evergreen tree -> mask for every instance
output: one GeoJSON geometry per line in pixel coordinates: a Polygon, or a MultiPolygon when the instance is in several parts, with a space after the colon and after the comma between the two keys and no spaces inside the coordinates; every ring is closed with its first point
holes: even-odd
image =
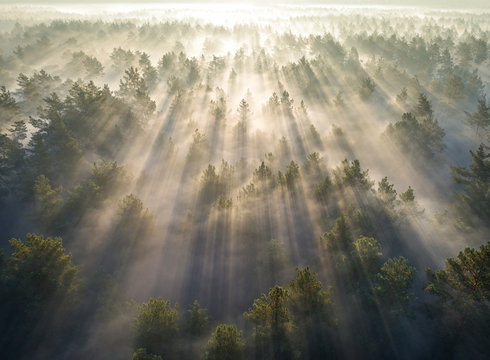
{"type": "Polygon", "coordinates": [[[369,190],[371,189],[374,183],[369,177],[369,170],[362,171],[359,160],[353,160],[349,166],[349,161],[346,159],[342,161],[340,170],[343,172],[343,177],[341,180],[342,184],[362,189],[369,190]]]}
{"type": "Polygon", "coordinates": [[[177,304],[172,307],[171,302],[158,298],[150,298],[148,302],[140,305],[138,309],[138,314],[134,322],[135,332],[135,349],[144,348],[151,354],[161,355],[164,359],[169,359],[173,358],[175,347],[175,343],[178,331],[178,306],[177,304]]]}
{"type": "Polygon", "coordinates": [[[490,345],[487,340],[490,335],[490,242],[477,249],[467,248],[458,254],[457,258],[447,258],[445,269],[433,272],[430,268],[426,270],[427,283],[424,288],[426,292],[437,297],[437,301],[427,304],[426,310],[428,315],[436,321],[436,334],[433,358],[443,358],[463,356],[469,356],[473,358],[484,357],[490,350],[490,345]]]}
{"type": "Polygon", "coordinates": [[[262,294],[262,298],[254,300],[253,307],[243,316],[254,325],[253,335],[254,343],[253,349],[256,359],[274,359],[272,360],[292,359],[293,355],[292,343],[290,338],[291,328],[291,321],[289,312],[285,305],[290,293],[286,289],[277,285],[271,289],[268,295],[262,294]]]}
{"type": "Polygon", "coordinates": [[[466,168],[455,166],[452,167],[453,177],[456,182],[465,185],[464,193],[460,197],[464,205],[473,211],[474,215],[487,222],[490,221],[490,154],[488,151],[489,148],[482,143],[476,152],[470,151],[473,160],[468,169],[466,168]]]}
{"type": "Polygon", "coordinates": [[[148,354],[144,348],[139,348],[133,354],[131,358],[131,360],[162,360],[162,357],[158,355],[150,354],[148,354]]]}
{"type": "Polygon", "coordinates": [[[208,343],[205,358],[207,360],[240,360],[244,359],[244,342],[242,338],[241,332],[238,331],[235,326],[223,324],[219,324],[208,343]]]}
{"type": "Polygon", "coordinates": [[[387,177],[385,177],[379,182],[378,183],[378,188],[377,193],[380,200],[390,208],[393,208],[396,199],[397,193],[395,189],[394,190],[394,185],[389,183],[387,177]]]}
{"type": "Polygon", "coordinates": [[[55,220],[61,209],[63,200],[62,195],[62,187],[60,187],[53,189],[48,178],[43,175],[41,175],[35,179],[34,192],[35,206],[34,215],[42,226],[49,226],[53,220],[55,220]]]}
{"type": "Polygon", "coordinates": [[[302,270],[296,268],[297,277],[289,283],[290,296],[288,301],[294,321],[294,333],[293,337],[297,343],[303,359],[311,359],[330,358],[334,353],[332,337],[331,331],[334,325],[333,312],[331,300],[332,295],[332,291],[330,287],[324,290],[320,281],[317,280],[317,274],[312,272],[307,267],[302,270]]]}
{"type": "MultiPolygon", "coordinates": [[[[421,121],[410,113],[404,113],[401,120],[393,124],[389,124],[385,133],[395,144],[412,155],[418,155],[421,157],[434,157],[436,153],[443,151],[446,148],[442,141],[445,135],[445,131],[439,125],[436,119],[433,118],[432,115],[423,117],[421,121]]],[[[432,114],[430,109],[420,110],[425,114],[432,114]]]]}
{"type": "Polygon", "coordinates": [[[208,332],[210,324],[210,320],[207,314],[207,310],[202,308],[196,300],[188,309],[185,314],[184,319],[184,324],[183,329],[185,333],[189,336],[194,337],[200,337],[204,335],[208,332]]]}
{"type": "Polygon", "coordinates": [[[486,96],[484,96],[478,100],[478,108],[476,112],[472,114],[466,112],[466,123],[470,126],[474,127],[478,136],[481,129],[485,134],[490,128],[490,107],[487,105],[486,96]]]}
{"type": "Polygon", "coordinates": [[[353,244],[353,248],[354,262],[358,264],[360,268],[355,270],[362,272],[362,274],[366,274],[368,278],[372,280],[372,277],[380,270],[381,264],[382,254],[380,251],[380,244],[373,238],[366,237],[361,235],[353,244]]]}
{"type": "Polygon", "coordinates": [[[324,233],[321,238],[322,241],[325,245],[328,250],[339,251],[345,251],[349,249],[351,245],[351,235],[344,216],[342,215],[337,219],[335,224],[333,228],[328,232],[324,233]]]}
{"type": "Polygon", "coordinates": [[[73,316],[72,307],[76,300],[79,282],[77,276],[78,268],[71,263],[71,254],[67,254],[63,247],[61,238],[47,238],[33,234],[27,234],[27,240],[13,239],[9,242],[14,251],[6,260],[1,273],[0,302],[0,315],[2,319],[0,326],[0,346],[4,355],[11,358],[28,354],[44,342],[46,343],[59,341],[63,342],[68,340],[64,337],[64,331],[68,330],[65,319],[73,316]]]}
{"type": "Polygon", "coordinates": [[[6,88],[5,86],[1,86],[0,89],[0,130],[8,126],[19,119],[20,115],[20,109],[15,99],[10,92],[6,88]]]}
{"type": "Polygon", "coordinates": [[[380,304],[382,305],[392,313],[396,315],[411,315],[410,304],[412,297],[409,291],[415,276],[415,268],[409,265],[407,259],[403,257],[399,257],[390,259],[384,263],[376,277],[374,291],[380,304]]]}
{"type": "Polygon", "coordinates": [[[432,106],[431,102],[427,99],[427,96],[423,93],[419,93],[418,99],[418,103],[416,107],[416,111],[415,112],[417,116],[432,118],[433,114],[432,106]]]}
{"type": "Polygon", "coordinates": [[[135,113],[141,115],[143,120],[142,124],[144,125],[145,123],[154,112],[156,108],[156,105],[154,101],[150,99],[148,89],[144,79],[138,71],[138,69],[131,66],[130,68],[126,70],[123,78],[120,82],[119,90],[116,94],[130,103],[133,107],[135,113]]]}

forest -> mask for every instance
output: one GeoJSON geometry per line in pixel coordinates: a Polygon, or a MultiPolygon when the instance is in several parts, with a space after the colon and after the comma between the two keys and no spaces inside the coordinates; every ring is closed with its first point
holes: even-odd
{"type": "Polygon", "coordinates": [[[490,11],[480,10],[312,5],[154,4],[145,6],[136,3],[123,5],[0,5],[0,352],[3,359],[258,360],[332,359],[486,359],[490,351],[490,97],[490,11]]]}

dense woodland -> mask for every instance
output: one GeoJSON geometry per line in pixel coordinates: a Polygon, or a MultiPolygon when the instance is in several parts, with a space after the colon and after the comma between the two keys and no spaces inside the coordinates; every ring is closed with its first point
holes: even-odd
{"type": "Polygon", "coordinates": [[[490,352],[490,103],[490,13],[374,9],[279,8],[277,17],[264,15],[246,22],[212,21],[197,10],[186,18],[133,13],[104,17],[19,7],[3,7],[0,16],[0,301],[0,350],[4,359],[400,359],[484,359],[490,352]]]}

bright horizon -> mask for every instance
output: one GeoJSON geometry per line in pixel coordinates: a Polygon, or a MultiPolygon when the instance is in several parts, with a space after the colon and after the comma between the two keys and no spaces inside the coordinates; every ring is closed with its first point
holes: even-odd
{"type": "Polygon", "coordinates": [[[136,7],[143,5],[184,6],[191,4],[214,4],[238,6],[257,5],[261,6],[282,5],[288,5],[293,4],[299,6],[303,5],[316,6],[336,7],[341,6],[366,7],[414,7],[429,8],[452,9],[486,9],[490,8],[490,2],[483,0],[471,0],[463,2],[456,0],[434,0],[424,1],[420,0],[396,1],[383,1],[377,0],[367,1],[363,0],[341,1],[332,1],[308,0],[304,1],[282,0],[276,0],[260,1],[256,0],[242,1],[206,0],[187,0],[182,2],[178,2],[174,0],[167,1],[163,0],[148,0],[141,2],[126,0],[104,1],[101,2],[93,0],[70,2],[59,0],[23,0],[19,1],[5,0],[0,0],[0,4],[15,5],[22,5],[29,4],[40,5],[63,4],[69,6],[99,5],[114,4],[132,4],[136,7]]]}

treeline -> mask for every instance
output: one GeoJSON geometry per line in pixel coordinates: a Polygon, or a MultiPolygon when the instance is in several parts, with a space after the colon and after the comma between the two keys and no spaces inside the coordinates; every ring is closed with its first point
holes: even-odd
{"type": "MultiPolygon", "coordinates": [[[[301,359],[358,357],[371,358],[388,358],[399,357],[399,342],[407,341],[403,336],[405,319],[414,317],[414,298],[411,291],[415,270],[404,257],[391,258],[382,263],[379,243],[373,238],[361,237],[354,242],[348,241],[345,220],[341,218],[333,229],[324,236],[327,247],[338,247],[330,253],[334,266],[351,280],[344,287],[352,296],[349,305],[354,317],[362,316],[348,332],[358,340],[351,343],[355,348],[346,348],[342,334],[344,305],[332,302],[332,295],[337,289],[323,285],[309,268],[296,269],[296,276],[285,286],[276,285],[266,294],[262,294],[242,316],[248,321],[245,333],[230,324],[217,324],[196,301],[181,314],[179,306],[161,298],[152,298],[140,305],[125,305],[136,315],[124,324],[132,327],[134,353],[131,359],[196,359],[236,359],[245,358],[268,359],[301,359]]],[[[63,354],[66,341],[80,335],[84,317],[88,315],[91,306],[98,305],[105,299],[91,299],[93,292],[87,288],[63,246],[61,239],[28,234],[27,240],[11,239],[12,254],[1,258],[1,289],[2,343],[3,353],[16,358],[54,356],[63,354]]],[[[488,287],[490,243],[475,250],[468,248],[459,253],[458,257],[447,259],[445,268],[435,272],[427,268],[424,291],[433,297],[417,306],[417,316],[428,316],[433,331],[426,354],[432,358],[458,358],[469,355],[478,359],[488,351],[488,287]]]]}
{"type": "MultiPolygon", "coordinates": [[[[484,91],[488,83],[488,33],[477,26],[486,18],[447,15],[427,29],[421,19],[394,16],[390,18],[331,16],[338,38],[322,29],[305,33],[281,32],[271,26],[237,25],[233,28],[185,21],[137,25],[133,22],[57,21],[30,26],[17,25],[0,36],[0,157],[0,224],[2,237],[0,263],[0,350],[5,358],[81,358],[185,359],[452,358],[484,358],[488,351],[489,290],[490,156],[489,149],[490,111],[484,91]]],[[[292,19],[298,27],[326,18],[313,16],[292,19]]]]}
{"type": "MultiPolygon", "coordinates": [[[[165,84],[169,92],[173,93],[180,89],[189,89],[201,82],[213,88],[218,85],[222,77],[233,82],[251,73],[268,75],[274,81],[274,75],[281,74],[289,81],[287,87],[296,87],[311,99],[319,97],[321,101],[331,100],[336,92],[348,90],[354,84],[363,99],[367,97],[363,90],[365,79],[370,77],[382,85],[412,81],[415,88],[421,85],[428,90],[443,95],[446,101],[468,101],[473,104],[484,92],[484,84],[478,69],[488,63],[488,34],[484,30],[473,28],[470,20],[446,15],[447,24],[440,21],[427,32],[421,19],[390,17],[389,27],[381,25],[375,18],[370,18],[371,23],[352,23],[350,17],[336,17],[329,32],[319,29],[306,34],[278,33],[252,25],[242,25],[229,28],[180,22],[138,25],[132,22],[110,23],[91,21],[56,21],[30,26],[15,25],[9,33],[2,34],[1,45],[5,52],[0,59],[3,70],[0,74],[1,83],[12,84],[18,72],[30,72],[48,62],[56,76],[106,81],[123,75],[126,69],[137,66],[143,74],[149,89],[153,91],[157,84],[165,84]],[[84,50],[85,43],[108,44],[106,52],[96,51],[89,46],[84,50]],[[60,49],[66,50],[61,58],[51,56],[60,49]],[[322,93],[325,87],[331,89],[333,94],[327,97],[322,93]],[[265,38],[269,43],[268,47],[262,46],[259,40],[265,38]],[[234,46],[225,48],[223,44],[231,42],[234,46]],[[338,36],[333,36],[337,29],[343,29],[338,36]],[[458,30],[450,27],[458,22],[458,30]]],[[[301,26],[303,19],[297,18],[292,21],[301,26]]],[[[414,88],[413,94],[415,100],[419,89],[414,88]]],[[[476,23],[483,20],[475,17],[476,23]]]]}

